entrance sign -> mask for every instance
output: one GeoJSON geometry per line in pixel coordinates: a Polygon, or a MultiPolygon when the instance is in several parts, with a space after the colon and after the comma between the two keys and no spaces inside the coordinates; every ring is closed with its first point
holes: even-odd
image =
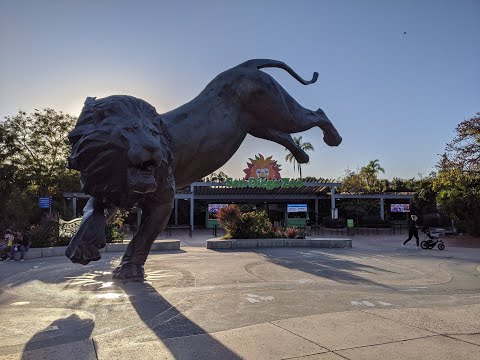
{"type": "Polygon", "coordinates": [[[226,187],[233,188],[247,188],[245,187],[254,188],[265,188],[268,190],[272,190],[278,188],[287,188],[300,187],[304,186],[304,182],[300,180],[294,179],[286,178],[271,180],[266,180],[259,178],[250,177],[248,180],[242,179],[237,179],[227,178],[226,183],[226,187]]]}
{"type": "Polygon", "coordinates": [[[247,168],[243,170],[246,174],[244,179],[237,179],[227,178],[226,183],[226,187],[231,188],[264,188],[268,190],[272,190],[278,188],[291,188],[304,186],[304,181],[287,178],[282,178],[280,174],[280,166],[275,159],[273,161],[271,156],[265,158],[261,153],[257,155],[255,155],[255,159],[249,158],[250,162],[247,162],[247,168]]]}

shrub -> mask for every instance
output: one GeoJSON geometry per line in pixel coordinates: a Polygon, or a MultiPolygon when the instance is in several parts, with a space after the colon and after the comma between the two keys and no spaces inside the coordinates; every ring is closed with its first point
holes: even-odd
{"type": "Polygon", "coordinates": [[[290,238],[296,238],[299,234],[299,230],[297,228],[289,227],[290,228],[286,228],[284,234],[285,232],[285,237],[290,238]]]}
{"type": "Polygon", "coordinates": [[[276,238],[281,238],[285,237],[284,232],[282,229],[274,226],[272,228],[272,232],[271,237],[276,238]]]}
{"type": "Polygon", "coordinates": [[[242,213],[245,213],[255,211],[256,208],[255,207],[253,204],[241,204],[239,208],[242,213]]]}
{"type": "Polygon", "coordinates": [[[324,217],[323,220],[323,226],[329,228],[339,228],[346,227],[346,219],[344,218],[340,218],[336,220],[329,217],[324,217]]]}
{"type": "Polygon", "coordinates": [[[30,246],[38,248],[45,247],[62,246],[67,246],[71,238],[67,237],[59,237],[59,224],[57,215],[53,214],[46,214],[42,219],[39,224],[33,225],[27,233],[25,234],[30,242],[30,246]]]}
{"type": "Polygon", "coordinates": [[[295,238],[300,239],[305,239],[307,234],[306,233],[305,231],[297,229],[298,230],[298,234],[295,237],[295,238]]]}
{"type": "Polygon", "coordinates": [[[261,210],[263,211],[245,213],[241,214],[240,218],[234,227],[229,231],[233,239],[234,238],[242,239],[249,238],[262,238],[271,237],[273,230],[272,225],[265,211],[261,210]]]}
{"type": "Polygon", "coordinates": [[[126,232],[125,228],[124,221],[126,217],[126,212],[122,211],[117,213],[112,221],[106,225],[105,231],[106,241],[107,243],[111,243],[115,240],[122,240],[126,237],[126,232]]]}
{"type": "Polygon", "coordinates": [[[231,233],[237,226],[240,220],[242,214],[238,206],[234,205],[228,205],[226,208],[221,208],[218,212],[217,217],[219,224],[228,232],[226,233],[231,233]]]}

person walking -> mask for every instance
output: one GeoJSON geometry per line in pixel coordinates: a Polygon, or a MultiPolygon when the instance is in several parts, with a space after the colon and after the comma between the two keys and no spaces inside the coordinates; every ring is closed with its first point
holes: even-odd
{"type": "Polygon", "coordinates": [[[415,215],[411,215],[411,219],[409,222],[409,235],[408,239],[406,239],[402,245],[403,246],[405,246],[414,236],[416,239],[416,245],[418,249],[419,247],[419,243],[418,228],[417,223],[418,217],[415,215]]]}

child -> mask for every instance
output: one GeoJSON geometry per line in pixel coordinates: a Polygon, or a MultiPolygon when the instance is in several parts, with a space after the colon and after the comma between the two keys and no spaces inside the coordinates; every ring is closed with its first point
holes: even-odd
{"type": "Polygon", "coordinates": [[[0,247],[0,261],[2,261],[6,259],[13,245],[14,240],[14,236],[11,230],[7,229],[4,236],[4,242],[0,247]]]}

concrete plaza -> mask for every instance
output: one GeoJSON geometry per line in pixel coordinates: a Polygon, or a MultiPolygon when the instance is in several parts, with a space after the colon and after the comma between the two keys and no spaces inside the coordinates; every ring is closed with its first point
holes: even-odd
{"type": "Polygon", "coordinates": [[[271,248],[208,250],[204,246],[211,233],[199,231],[191,238],[184,234],[170,237],[181,240],[181,251],[152,252],[146,265],[147,281],[143,283],[118,283],[111,280],[111,271],[118,263],[122,253],[105,253],[100,261],[84,266],[73,264],[64,256],[0,263],[0,359],[310,359],[326,360],[355,359],[480,359],[480,248],[462,247],[458,240],[446,241],[446,250],[417,250],[412,240],[406,247],[399,246],[406,235],[385,235],[353,236],[353,249],[291,248],[271,248]]]}

